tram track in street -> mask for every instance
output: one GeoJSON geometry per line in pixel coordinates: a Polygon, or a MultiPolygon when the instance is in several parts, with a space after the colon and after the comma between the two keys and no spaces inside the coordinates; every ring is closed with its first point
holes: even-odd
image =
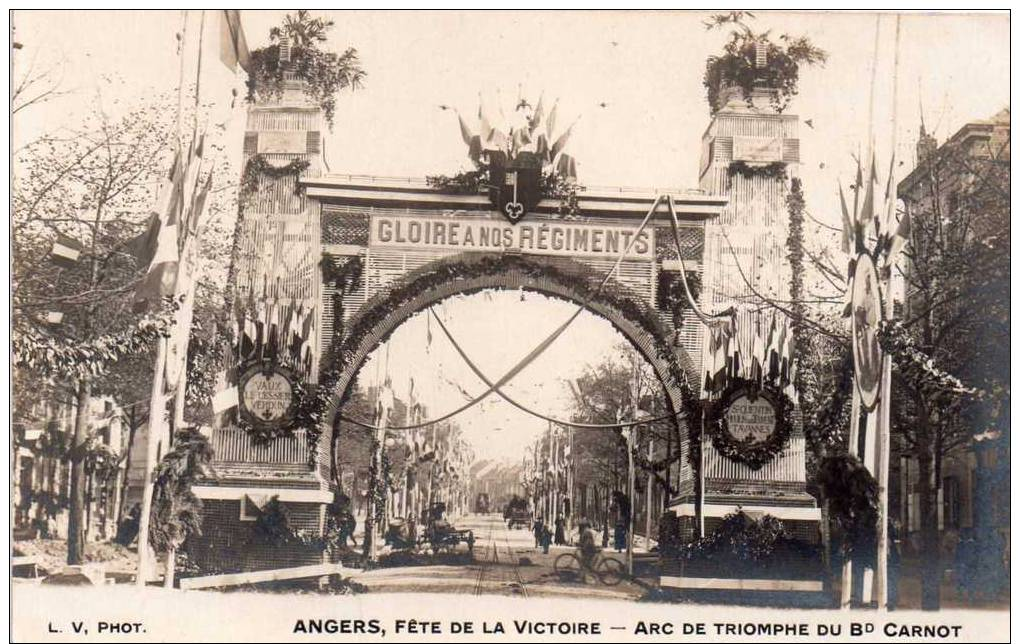
{"type": "Polygon", "coordinates": [[[502,535],[508,556],[501,565],[499,552],[501,543],[497,542],[499,538],[495,534],[495,525],[489,525],[485,549],[479,563],[479,567],[474,587],[474,595],[497,594],[527,597],[528,593],[519,569],[519,563],[516,559],[510,540],[506,534],[502,535]],[[496,583],[501,592],[494,593],[496,583]]]}

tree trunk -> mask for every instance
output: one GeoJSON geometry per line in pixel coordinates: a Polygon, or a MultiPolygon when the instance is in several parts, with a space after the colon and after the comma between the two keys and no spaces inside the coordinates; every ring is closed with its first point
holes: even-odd
{"type": "Polygon", "coordinates": [[[84,548],[85,544],[84,523],[85,489],[85,477],[83,453],[83,446],[87,436],[87,411],[91,398],[91,383],[82,380],[77,388],[76,399],[76,414],[71,443],[71,465],[67,554],[67,564],[72,565],[84,564],[84,548]]]}
{"type": "Polygon", "coordinates": [[[937,503],[937,488],[933,483],[933,455],[929,448],[921,451],[918,458],[918,475],[919,513],[921,532],[922,610],[938,610],[940,605],[940,593],[941,569],[937,503]]]}
{"type": "Polygon", "coordinates": [[[130,469],[132,462],[131,455],[138,428],[141,424],[138,418],[139,413],[136,409],[136,405],[132,404],[130,410],[127,420],[128,428],[129,432],[125,458],[124,475],[120,485],[119,501],[116,508],[116,513],[115,526],[119,526],[123,519],[130,477],[130,469]]]}
{"type": "Polygon", "coordinates": [[[168,588],[172,589],[174,587],[176,552],[176,548],[170,547],[166,554],[166,560],[164,580],[164,588],[168,588]]]}

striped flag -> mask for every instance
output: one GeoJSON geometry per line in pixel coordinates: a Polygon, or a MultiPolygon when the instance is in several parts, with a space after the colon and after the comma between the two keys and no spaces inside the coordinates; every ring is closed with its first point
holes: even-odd
{"type": "Polygon", "coordinates": [[[199,186],[205,135],[198,135],[192,142],[185,162],[181,162],[180,156],[175,157],[170,173],[159,189],[156,206],[151,214],[147,230],[133,242],[140,265],[148,267],[147,274],[137,288],[135,296],[135,310],[144,310],[153,302],[162,297],[175,294],[177,290],[177,276],[180,259],[180,251],[189,235],[189,231],[197,228],[211,184],[211,176],[203,185],[199,186]]]}
{"type": "Polygon", "coordinates": [[[220,18],[220,60],[233,72],[239,64],[245,72],[250,71],[250,55],[240,18],[240,10],[222,10],[220,18]]]}
{"type": "Polygon", "coordinates": [[[53,263],[63,268],[72,268],[77,264],[84,246],[78,240],[66,235],[58,233],[51,250],[50,258],[53,263]]]}

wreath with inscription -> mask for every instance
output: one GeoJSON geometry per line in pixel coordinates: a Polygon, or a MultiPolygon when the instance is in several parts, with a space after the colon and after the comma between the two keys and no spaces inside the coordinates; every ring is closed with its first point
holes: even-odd
{"type": "Polygon", "coordinates": [[[251,363],[244,367],[239,384],[238,426],[246,431],[256,445],[266,445],[277,438],[291,436],[294,430],[303,426],[297,412],[308,392],[297,372],[275,362],[264,361],[251,363]],[[252,382],[259,377],[268,385],[280,378],[286,381],[290,391],[290,399],[283,410],[276,414],[271,414],[267,408],[261,412],[249,406],[249,387],[256,385],[252,382]]]}
{"type": "Polygon", "coordinates": [[[736,381],[711,408],[707,416],[705,427],[715,449],[725,457],[744,464],[755,470],[760,469],[782,451],[787,444],[793,429],[792,416],[793,404],[789,397],[777,389],[767,385],[763,387],[748,381],[736,381]],[[762,438],[757,438],[751,430],[742,435],[729,416],[735,404],[742,398],[747,399],[753,406],[760,400],[765,401],[771,409],[774,420],[773,428],[762,438]]]}

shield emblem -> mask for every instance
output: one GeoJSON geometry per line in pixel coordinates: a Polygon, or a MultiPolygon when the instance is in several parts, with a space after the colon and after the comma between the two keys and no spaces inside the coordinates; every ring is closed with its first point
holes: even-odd
{"type": "Polygon", "coordinates": [[[490,167],[490,198],[493,204],[511,224],[515,224],[536,207],[540,201],[541,159],[533,153],[521,152],[510,163],[503,163],[499,160],[493,160],[490,167]]]}

